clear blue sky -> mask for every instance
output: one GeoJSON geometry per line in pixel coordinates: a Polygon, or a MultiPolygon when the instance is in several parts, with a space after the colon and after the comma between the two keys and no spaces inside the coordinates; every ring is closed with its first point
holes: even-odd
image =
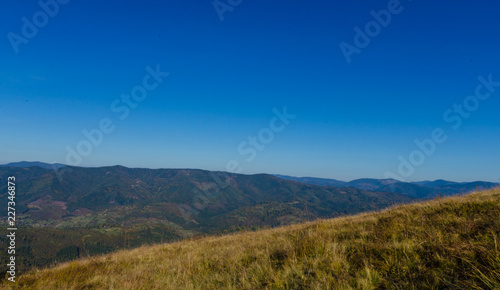
{"type": "Polygon", "coordinates": [[[43,9],[34,1],[9,1],[2,5],[0,59],[0,164],[23,160],[66,163],[67,146],[74,148],[85,138],[81,131],[98,128],[101,120],[108,117],[115,129],[79,161],[82,166],[124,165],[129,167],[225,169],[230,160],[238,162],[242,173],[269,173],[333,178],[347,180],[363,177],[383,178],[387,171],[399,174],[400,156],[406,159],[418,148],[413,140],[431,138],[434,128],[442,128],[447,137],[405,180],[446,179],[461,181],[484,180],[500,182],[500,87],[486,100],[476,100],[480,106],[458,125],[458,113],[452,112],[447,123],[442,114],[475,93],[481,75],[500,82],[499,1],[440,1],[406,0],[400,2],[397,14],[392,14],[390,23],[372,33],[371,41],[347,62],[340,48],[342,41],[354,46],[355,26],[365,31],[365,25],[375,18],[369,11],[387,10],[392,1],[252,1],[246,0],[224,13],[222,22],[211,1],[178,0],[172,1],[72,1],[58,5],[58,10],[24,43],[18,43],[16,53],[11,43],[13,34],[23,38],[23,18],[43,24],[43,9]],[[148,66],[155,68],[171,73],[122,120],[111,108],[112,103],[141,83],[148,66]],[[282,131],[275,133],[272,141],[254,155],[247,152],[252,148],[247,139],[268,128],[275,108],[281,111],[285,105],[289,114],[297,115],[282,131]]]}

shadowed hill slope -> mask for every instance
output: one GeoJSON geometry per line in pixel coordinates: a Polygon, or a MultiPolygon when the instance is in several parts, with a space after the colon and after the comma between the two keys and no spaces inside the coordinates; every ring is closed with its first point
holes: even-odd
{"type": "Polygon", "coordinates": [[[396,207],[380,212],[313,222],[268,230],[205,238],[141,248],[73,262],[48,269],[32,271],[20,277],[18,282],[19,289],[85,289],[89,288],[108,289],[237,289],[277,288],[298,289],[308,288],[319,289],[423,289],[434,288],[471,289],[499,289],[500,281],[500,188],[459,197],[440,198],[431,201],[396,207]]]}

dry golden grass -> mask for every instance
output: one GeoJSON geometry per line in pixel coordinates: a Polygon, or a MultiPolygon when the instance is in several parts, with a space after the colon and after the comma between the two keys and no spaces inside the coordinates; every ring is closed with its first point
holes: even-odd
{"type": "Polygon", "coordinates": [[[413,289],[443,288],[464,289],[500,289],[500,188],[459,197],[441,198],[432,201],[395,207],[381,212],[319,221],[256,232],[248,232],[218,237],[211,237],[155,246],[147,246],[94,258],[79,260],[52,268],[32,271],[21,276],[16,284],[6,281],[2,287],[10,289],[271,289],[413,289]]]}

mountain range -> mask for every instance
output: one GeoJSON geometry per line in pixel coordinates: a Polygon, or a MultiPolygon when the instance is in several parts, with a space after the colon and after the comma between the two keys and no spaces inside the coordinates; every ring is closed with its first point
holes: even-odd
{"type": "Polygon", "coordinates": [[[277,177],[284,179],[314,185],[338,187],[336,188],[352,187],[364,190],[390,192],[403,194],[417,198],[432,198],[438,196],[443,196],[467,193],[476,190],[490,189],[499,186],[499,183],[488,182],[484,181],[464,182],[456,182],[439,179],[434,181],[404,182],[393,179],[374,179],[368,178],[358,179],[348,182],[332,179],[308,177],[296,177],[284,175],[274,175],[277,177]]]}
{"type": "MultiPolygon", "coordinates": [[[[190,169],[142,169],[119,166],[94,168],[72,167],[67,166],[54,170],[38,166],[26,167],[24,163],[22,167],[0,167],[0,206],[7,209],[7,178],[14,175],[16,179],[16,217],[19,243],[18,250],[21,268],[38,267],[86,256],[92,256],[125,248],[133,248],[141,245],[179,240],[195,236],[292,224],[320,218],[328,218],[381,209],[392,205],[413,202],[415,198],[397,193],[368,191],[351,187],[341,189],[337,188],[305,184],[278,178],[268,174],[246,175],[190,169]]],[[[5,235],[0,238],[0,246],[8,246],[5,235]]],[[[7,253],[0,252],[1,258],[7,253]]]]}
{"type": "MultiPolygon", "coordinates": [[[[434,196],[462,193],[479,188],[493,187],[497,184],[483,182],[471,183],[459,183],[443,181],[416,183],[406,183],[393,180],[361,179],[348,182],[326,179],[289,177],[264,174],[248,175],[192,169],[146,169],[117,166],[93,168],[74,167],[57,164],[53,165],[39,162],[19,162],[0,167],[0,206],[7,209],[7,177],[16,176],[16,215],[19,243],[18,250],[21,269],[44,266],[81,257],[86,257],[142,245],[186,239],[195,236],[258,229],[298,223],[318,219],[335,217],[377,210],[399,204],[409,203],[434,196]]],[[[4,235],[0,239],[0,246],[7,246],[7,239],[4,235]]],[[[0,251],[0,259],[7,254],[0,251]]]]}
{"type": "Polygon", "coordinates": [[[36,166],[47,169],[58,169],[66,166],[66,165],[58,163],[51,164],[37,161],[23,161],[19,162],[14,162],[2,165],[0,165],[0,167],[14,167],[25,168],[29,167],[36,166]]]}

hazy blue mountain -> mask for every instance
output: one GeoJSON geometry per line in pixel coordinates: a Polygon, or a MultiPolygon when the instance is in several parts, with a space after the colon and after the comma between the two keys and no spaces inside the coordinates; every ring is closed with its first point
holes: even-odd
{"type": "Polygon", "coordinates": [[[438,180],[426,182],[425,184],[420,184],[429,187],[440,187],[454,185],[458,185],[462,183],[457,182],[449,181],[441,179],[438,179],[438,180]]]}
{"type": "Polygon", "coordinates": [[[322,186],[344,187],[347,186],[347,182],[333,179],[320,178],[310,177],[296,177],[284,175],[273,175],[275,176],[282,179],[294,181],[303,183],[308,184],[322,186]]]}
{"type": "Polygon", "coordinates": [[[35,161],[31,162],[27,161],[22,161],[20,162],[15,162],[2,165],[0,165],[0,167],[12,167],[25,168],[29,167],[36,166],[47,169],[58,169],[66,166],[67,165],[56,163],[52,164],[41,162],[35,161]]]}
{"type": "MultiPolygon", "coordinates": [[[[400,182],[396,182],[376,189],[380,191],[385,191],[398,193],[407,195],[412,197],[419,198],[431,198],[436,196],[435,189],[433,188],[420,185],[411,183],[400,182]]],[[[447,195],[454,194],[455,192],[445,194],[447,195]]]]}
{"type": "Polygon", "coordinates": [[[358,179],[348,182],[347,185],[353,187],[360,189],[376,191],[379,191],[380,188],[387,186],[391,184],[397,183],[399,181],[392,179],[381,179],[361,178],[363,179],[358,179]]]}
{"type": "Polygon", "coordinates": [[[358,189],[374,191],[390,192],[402,194],[417,198],[432,198],[437,196],[441,196],[459,194],[470,192],[475,190],[488,189],[496,187],[500,185],[499,183],[495,183],[482,181],[470,182],[457,182],[444,180],[440,179],[433,181],[407,182],[403,182],[392,179],[378,179],[366,178],[358,179],[348,182],[340,181],[335,179],[315,178],[311,177],[301,178],[290,176],[274,175],[288,180],[292,180],[304,183],[325,186],[331,186],[339,188],[349,187],[353,187],[358,189]]]}
{"type": "Polygon", "coordinates": [[[410,182],[410,183],[418,185],[424,186],[432,181],[426,180],[422,181],[410,182]]]}

